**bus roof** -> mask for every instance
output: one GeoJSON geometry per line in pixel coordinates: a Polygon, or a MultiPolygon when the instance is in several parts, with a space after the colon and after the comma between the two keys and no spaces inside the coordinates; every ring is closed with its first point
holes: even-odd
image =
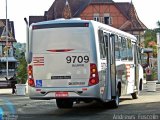
{"type": "Polygon", "coordinates": [[[133,41],[136,42],[137,40],[137,38],[133,35],[131,34],[118,29],[105,24],[98,22],[92,20],[91,22],[94,24],[96,24],[99,26],[96,26],[100,29],[108,31],[114,34],[116,34],[120,36],[129,38],[133,41]],[[99,24],[97,24],[97,23],[98,23],[99,24]]]}

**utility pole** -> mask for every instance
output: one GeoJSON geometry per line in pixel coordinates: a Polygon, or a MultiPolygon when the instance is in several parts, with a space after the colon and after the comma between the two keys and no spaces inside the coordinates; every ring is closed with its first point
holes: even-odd
{"type": "MultiPolygon", "coordinates": [[[[6,1],[6,47],[8,47],[8,21],[7,18],[8,20],[7,15],[7,0],[6,1]]],[[[6,76],[8,79],[8,50],[7,48],[6,55],[6,76]]]]}

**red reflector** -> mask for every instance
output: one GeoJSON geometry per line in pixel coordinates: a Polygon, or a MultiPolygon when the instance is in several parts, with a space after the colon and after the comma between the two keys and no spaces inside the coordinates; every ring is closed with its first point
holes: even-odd
{"type": "Polygon", "coordinates": [[[40,89],[36,89],[37,92],[42,90],[40,89]]]}
{"type": "Polygon", "coordinates": [[[88,89],[86,88],[82,88],[83,91],[86,91],[88,89]]]}

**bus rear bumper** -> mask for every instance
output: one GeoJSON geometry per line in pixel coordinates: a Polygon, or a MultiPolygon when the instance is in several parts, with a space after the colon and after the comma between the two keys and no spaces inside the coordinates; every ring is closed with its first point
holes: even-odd
{"type": "Polygon", "coordinates": [[[65,98],[85,99],[92,98],[96,99],[100,98],[100,96],[99,85],[94,85],[94,86],[78,87],[61,88],[39,88],[29,87],[29,95],[30,99],[41,99],[39,100],[44,99],[42,100],[46,99],[50,99],[65,98]]]}

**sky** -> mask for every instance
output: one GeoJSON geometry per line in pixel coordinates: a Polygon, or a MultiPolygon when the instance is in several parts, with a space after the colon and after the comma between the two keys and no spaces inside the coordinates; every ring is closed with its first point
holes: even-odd
{"type": "MultiPolygon", "coordinates": [[[[55,0],[7,0],[7,18],[11,20],[9,21],[14,21],[15,33],[15,35],[17,42],[25,43],[26,41],[26,28],[24,20],[25,16],[27,18],[30,16],[35,15],[44,15],[44,11],[47,11],[50,7],[54,1],[55,0]]],[[[160,21],[160,14],[157,13],[160,11],[160,0],[132,0],[139,18],[146,26],[146,27],[150,29],[157,28],[157,21],[160,21]]],[[[6,17],[6,0],[0,0],[0,19],[5,19],[6,17]]],[[[131,2],[131,0],[112,0],[115,2],[131,2]]]]}

